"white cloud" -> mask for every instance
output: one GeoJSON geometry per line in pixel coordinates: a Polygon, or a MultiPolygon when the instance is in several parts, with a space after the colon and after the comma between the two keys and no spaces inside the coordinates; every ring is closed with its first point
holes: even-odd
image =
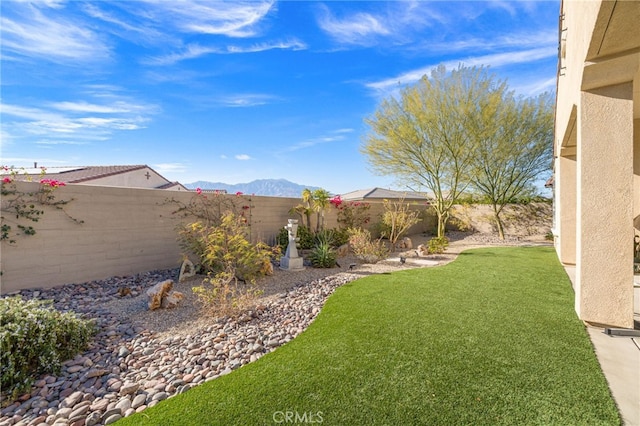
{"type": "Polygon", "coordinates": [[[385,36],[391,34],[390,30],[381,19],[368,13],[358,13],[346,19],[340,20],[332,16],[325,8],[326,12],[319,22],[320,27],[338,41],[348,44],[368,44],[372,41],[372,36],[385,36]]]}
{"type": "Polygon", "coordinates": [[[184,60],[195,59],[199,57],[213,53],[223,53],[222,50],[215,48],[205,47],[195,44],[189,44],[180,52],[167,54],[167,55],[152,57],[141,62],[150,65],[170,65],[184,60]]]}
{"type": "Polygon", "coordinates": [[[89,141],[99,141],[108,140],[114,132],[136,130],[146,127],[146,123],[150,121],[152,116],[159,110],[156,106],[132,101],[126,97],[112,92],[103,92],[93,94],[91,101],[79,100],[48,103],[39,102],[39,106],[7,104],[0,105],[0,113],[2,117],[3,128],[15,138],[30,136],[43,137],[35,142],[42,145],[65,144],[83,144],[89,141]]]}
{"type": "Polygon", "coordinates": [[[274,2],[242,1],[227,2],[213,1],[186,1],[146,0],[144,9],[152,19],[161,22],[165,25],[174,27],[185,33],[212,34],[223,35],[231,37],[248,37],[256,35],[257,31],[255,27],[272,9],[274,2]]]}
{"type": "Polygon", "coordinates": [[[227,46],[226,48],[210,47],[201,46],[197,44],[191,44],[186,46],[182,51],[149,58],[142,61],[143,63],[151,65],[171,65],[180,61],[194,59],[211,54],[233,54],[254,53],[277,49],[288,50],[303,50],[307,48],[307,45],[297,40],[290,40],[283,42],[267,42],[255,44],[248,46],[227,46]]]}
{"type": "Polygon", "coordinates": [[[342,17],[338,17],[325,5],[320,6],[317,20],[319,27],[340,44],[349,45],[371,46],[383,43],[402,44],[409,42],[414,42],[413,36],[416,30],[421,30],[435,22],[442,22],[446,19],[441,15],[431,3],[416,1],[404,1],[384,3],[384,8],[378,7],[378,2],[371,2],[373,11],[355,13],[342,17]]]}
{"type": "Polygon", "coordinates": [[[160,163],[153,166],[154,170],[160,173],[182,173],[188,170],[189,166],[183,163],[160,163]]]}
{"type": "MultiPolygon", "coordinates": [[[[557,47],[544,47],[520,51],[491,54],[447,61],[442,64],[448,69],[452,69],[457,68],[460,64],[471,67],[484,65],[493,68],[497,68],[510,65],[534,62],[543,59],[553,57],[557,55],[557,47]]],[[[394,90],[401,86],[414,83],[419,80],[425,75],[429,75],[432,70],[440,64],[431,64],[426,66],[413,70],[407,72],[400,75],[379,81],[365,84],[369,88],[378,91],[387,91],[394,90]]]]}
{"type": "Polygon", "coordinates": [[[325,135],[303,141],[290,146],[284,151],[291,152],[312,147],[316,145],[337,142],[345,140],[345,134],[349,133],[353,131],[353,129],[338,129],[333,131],[327,132],[332,136],[325,135]]]}
{"type": "Polygon", "coordinates": [[[278,42],[267,42],[255,44],[246,47],[236,46],[229,46],[226,51],[229,53],[253,53],[260,52],[277,49],[286,50],[295,50],[293,51],[303,50],[307,48],[306,44],[296,39],[291,40],[278,42]]]}
{"type": "MultiPolygon", "coordinates": [[[[39,8],[33,5],[23,5],[19,5],[10,9],[11,13],[5,10],[0,22],[2,38],[2,50],[17,55],[38,58],[60,63],[74,64],[101,61],[109,58],[111,54],[110,48],[102,39],[100,35],[82,23],[62,16],[54,11],[49,10],[46,15],[41,12],[39,8]]],[[[9,9],[8,4],[2,7],[9,9]]]]}
{"type": "Polygon", "coordinates": [[[278,97],[266,94],[238,94],[234,95],[230,95],[221,97],[216,101],[219,105],[227,107],[248,107],[259,106],[263,105],[279,100],[278,97]]]}
{"type": "Polygon", "coordinates": [[[237,154],[239,155],[235,155],[235,159],[243,161],[249,160],[252,158],[249,155],[245,154],[237,154]]]}

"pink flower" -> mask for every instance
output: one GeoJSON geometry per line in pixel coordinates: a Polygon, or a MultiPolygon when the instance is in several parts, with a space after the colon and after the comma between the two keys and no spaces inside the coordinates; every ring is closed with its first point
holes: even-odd
{"type": "Polygon", "coordinates": [[[340,195],[337,195],[335,196],[329,200],[330,203],[336,207],[339,207],[343,202],[340,195]]]}
{"type": "Polygon", "coordinates": [[[243,192],[239,191],[234,195],[239,196],[243,195],[243,192]]]}
{"type": "Polygon", "coordinates": [[[5,177],[2,179],[2,183],[11,183],[12,181],[13,180],[9,177],[5,177]]]}
{"type": "Polygon", "coordinates": [[[202,189],[199,187],[196,188],[196,193],[199,195],[203,194],[202,193],[202,189]]]}
{"type": "Polygon", "coordinates": [[[52,179],[41,179],[40,182],[40,184],[54,188],[67,185],[64,182],[52,179]]]}

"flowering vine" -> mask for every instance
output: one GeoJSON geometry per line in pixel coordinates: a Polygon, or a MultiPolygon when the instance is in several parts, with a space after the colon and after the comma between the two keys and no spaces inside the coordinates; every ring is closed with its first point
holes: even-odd
{"type": "Polygon", "coordinates": [[[57,200],[53,193],[58,187],[66,186],[64,182],[53,179],[45,179],[46,168],[41,168],[39,183],[40,185],[36,191],[28,192],[18,190],[15,183],[19,174],[25,175],[24,180],[29,181],[34,180],[23,168],[19,169],[7,166],[2,166],[3,176],[1,183],[1,192],[2,196],[0,222],[0,241],[15,245],[17,235],[33,235],[37,232],[32,225],[25,225],[20,221],[37,222],[45,212],[45,206],[49,206],[62,211],[73,221],[80,224],[84,221],[73,218],[62,208],[72,200],[57,200]]]}

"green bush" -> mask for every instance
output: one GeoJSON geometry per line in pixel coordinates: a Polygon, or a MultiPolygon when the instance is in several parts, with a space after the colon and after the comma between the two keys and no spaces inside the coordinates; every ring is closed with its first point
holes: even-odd
{"type": "Polygon", "coordinates": [[[298,244],[300,249],[313,249],[316,243],[315,238],[315,233],[306,226],[299,226],[297,232],[298,244]]]}
{"type": "Polygon", "coordinates": [[[349,232],[347,228],[335,228],[331,230],[332,234],[332,246],[337,248],[349,242],[349,232]]]}
{"type": "Polygon", "coordinates": [[[428,243],[428,250],[429,254],[441,254],[445,251],[448,246],[449,242],[448,238],[445,236],[440,237],[435,237],[430,239],[428,243]]]}
{"type": "Polygon", "coordinates": [[[286,228],[282,227],[279,232],[276,238],[276,243],[278,247],[279,247],[281,252],[285,253],[288,246],[288,232],[286,228]]]}
{"type": "Polygon", "coordinates": [[[96,329],[94,322],[80,319],[72,312],[63,313],[53,309],[53,302],[49,300],[31,300],[25,301],[18,296],[0,299],[0,384],[3,394],[15,396],[28,390],[37,375],[48,373],[58,373],[62,362],[73,357],[79,352],[85,349],[96,329]]]}
{"type": "Polygon", "coordinates": [[[322,231],[317,233],[314,247],[309,255],[309,259],[314,267],[319,268],[331,268],[335,266],[337,255],[333,247],[333,231],[322,231]]]}
{"type": "Polygon", "coordinates": [[[371,238],[371,233],[367,230],[360,228],[351,228],[349,231],[349,243],[351,249],[357,258],[367,263],[375,263],[386,258],[389,254],[389,250],[385,243],[380,238],[374,241],[371,238]]]}

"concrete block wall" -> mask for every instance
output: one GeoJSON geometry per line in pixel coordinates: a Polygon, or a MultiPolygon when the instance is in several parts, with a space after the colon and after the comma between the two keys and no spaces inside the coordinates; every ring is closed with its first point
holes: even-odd
{"type": "MultiPolygon", "coordinates": [[[[54,194],[57,200],[70,200],[63,211],[47,206],[41,219],[36,223],[21,221],[25,225],[34,225],[36,235],[18,237],[14,246],[2,241],[0,248],[0,293],[4,294],[27,288],[47,288],[70,283],[79,283],[116,276],[130,275],[152,270],[178,267],[182,259],[176,229],[179,224],[189,220],[172,213],[178,208],[170,199],[186,205],[196,195],[192,193],[148,189],[79,185],[72,184],[57,189],[54,194]],[[79,224],[70,219],[67,215],[84,222],[79,224]]],[[[250,209],[244,210],[251,223],[251,238],[253,242],[261,241],[271,245],[275,243],[277,235],[290,218],[298,218],[289,214],[290,209],[300,203],[300,198],[243,196],[238,201],[238,205],[250,205],[250,209]]],[[[425,214],[421,222],[410,229],[409,234],[429,232],[435,228],[435,217],[425,214]]],[[[337,210],[331,206],[325,212],[325,228],[338,227],[337,210]]],[[[383,210],[382,202],[375,201],[370,204],[371,226],[379,221],[383,210]]],[[[17,189],[22,192],[33,192],[38,190],[40,184],[32,182],[15,182],[17,189]]],[[[411,208],[424,211],[424,204],[413,204],[411,208]]],[[[2,199],[3,207],[10,197],[2,199]]],[[[311,222],[315,227],[315,214],[311,222]]],[[[235,195],[224,195],[235,199],[235,195]]]]}

